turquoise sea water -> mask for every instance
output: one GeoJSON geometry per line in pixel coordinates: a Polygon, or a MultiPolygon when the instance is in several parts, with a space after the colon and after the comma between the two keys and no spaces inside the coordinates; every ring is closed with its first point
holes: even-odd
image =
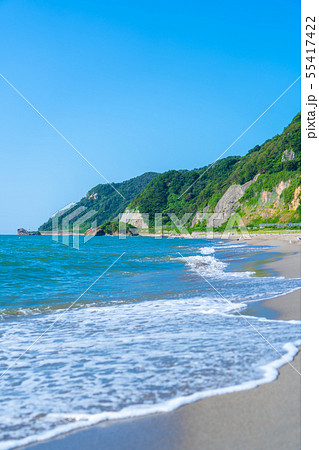
{"type": "Polygon", "coordinates": [[[253,387],[276,378],[278,367],[294,357],[300,338],[300,323],[296,321],[287,322],[244,315],[249,302],[276,296],[300,287],[300,279],[285,279],[260,269],[257,261],[273,256],[263,247],[255,247],[245,243],[234,243],[226,240],[129,238],[122,240],[115,237],[95,237],[77,250],[53,241],[50,236],[0,236],[0,276],[1,286],[0,309],[0,386],[1,392],[0,449],[8,449],[106,419],[134,416],[150,412],[171,410],[182,404],[210,395],[253,387]]]}

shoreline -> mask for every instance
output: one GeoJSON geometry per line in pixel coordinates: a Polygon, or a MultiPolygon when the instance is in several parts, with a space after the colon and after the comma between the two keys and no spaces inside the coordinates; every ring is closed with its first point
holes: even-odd
{"type": "MultiPolygon", "coordinates": [[[[226,239],[246,240],[251,239],[255,240],[290,239],[291,237],[300,236],[301,231],[292,229],[290,230],[285,229],[281,232],[277,230],[265,232],[266,231],[254,232],[248,232],[248,234],[227,234],[216,232],[202,232],[194,231],[190,234],[178,234],[170,232],[159,234],[144,232],[142,231],[138,234],[134,236],[116,233],[114,234],[108,234],[97,236],[92,234],[92,237],[117,237],[121,236],[132,237],[139,237],[168,238],[202,239],[226,239]]],[[[85,236],[85,233],[62,232],[54,233],[50,231],[40,231],[38,236],[85,236]]],[[[36,235],[34,234],[26,234],[29,235],[36,235]]],[[[18,236],[22,235],[17,234],[18,236]]]]}
{"type": "MultiPolygon", "coordinates": [[[[222,449],[226,448],[237,449],[300,448],[300,376],[286,363],[279,370],[279,375],[275,381],[261,385],[256,388],[209,397],[183,406],[170,412],[153,414],[123,420],[107,421],[58,436],[50,440],[26,446],[35,449],[66,449],[73,448],[84,449],[88,448],[105,449],[147,449],[151,450],[168,449],[222,449]]],[[[278,256],[272,261],[260,265],[266,269],[270,269],[279,275],[288,278],[300,277],[300,241],[297,239],[290,243],[291,235],[278,236],[260,235],[248,240],[251,245],[273,245],[269,252],[278,251],[278,256]]],[[[300,289],[288,294],[258,302],[260,306],[276,311],[277,319],[286,320],[300,320],[300,289]]],[[[291,363],[300,372],[300,351],[291,363]]],[[[229,240],[234,240],[238,236],[231,236],[229,240]]]]}
{"type": "MultiPolygon", "coordinates": [[[[286,239],[278,239],[275,244],[276,245],[267,251],[271,252],[277,248],[280,255],[270,262],[260,265],[265,269],[271,269],[279,276],[283,276],[286,278],[300,278],[301,274],[301,242],[298,240],[293,240],[291,244],[286,241],[286,239]]],[[[275,311],[277,315],[276,319],[285,320],[301,320],[301,288],[290,293],[259,302],[260,306],[268,308],[275,311]]],[[[258,239],[254,238],[250,243],[254,245],[262,245],[269,240],[264,238],[258,239]]]]}

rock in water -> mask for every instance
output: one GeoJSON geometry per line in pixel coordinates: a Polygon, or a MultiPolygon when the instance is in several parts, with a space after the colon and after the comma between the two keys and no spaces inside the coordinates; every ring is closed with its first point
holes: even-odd
{"type": "Polygon", "coordinates": [[[87,230],[84,234],[86,236],[104,236],[105,234],[105,233],[101,228],[97,227],[98,228],[91,228],[87,230]]]}

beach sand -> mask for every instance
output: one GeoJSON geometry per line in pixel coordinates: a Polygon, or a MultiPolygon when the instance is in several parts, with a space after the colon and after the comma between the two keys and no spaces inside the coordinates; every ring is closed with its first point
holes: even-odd
{"type": "MultiPolygon", "coordinates": [[[[93,449],[132,450],[136,449],[159,450],[173,450],[182,449],[187,450],[226,449],[233,450],[300,449],[300,374],[300,352],[292,363],[293,367],[287,364],[280,369],[279,377],[274,382],[262,385],[251,390],[211,397],[182,407],[172,412],[145,416],[139,418],[108,422],[70,433],[52,440],[27,447],[39,450],[93,449]]],[[[291,244],[287,238],[278,236],[274,239],[269,236],[265,238],[259,236],[249,241],[250,244],[264,244],[277,246],[270,251],[280,252],[280,257],[272,258],[271,262],[264,263],[263,267],[271,269],[288,278],[300,277],[300,242],[294,237],[291,244]]],[[[300,290],[289,294],[262,302],[263,307],[275,310],[279,319],[300,319],[300,290]]]]}

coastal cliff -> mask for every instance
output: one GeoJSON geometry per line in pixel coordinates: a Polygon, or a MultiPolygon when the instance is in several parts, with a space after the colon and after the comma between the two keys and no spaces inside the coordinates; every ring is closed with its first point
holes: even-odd
{"type": "Polygon", "coordinates": [[[64,231],[73,232],[73,227],[80,218],[82,219],[79,225],[79,232],[84,233],[91,228],[97,228],[109,221],[117,220],[119,214],[123,213],[130,202],[136,195],[144,190],[152,179],[154,179],[158,174],[154,172],[147,172],[140,176],[119,183],[107,184],[100,184],[91,189],[79,202],[70,204],[66,209],[62,209],[45,223],[39,227],[39,232],[52,232],[52,228],[59,232],[62,230],[64,221],[64,231]],[[88,218],[84,217],[86,213],[90,213],[88,218]],[[92,225],[95,220],[96,223],[92,225]]]}
{"type": "Polygon", "coordinates": [[[244,156],[230,156],[220,160],[210,166],[192,170],[172,170],[159,175],[128,205],[128,210],[143,214],[149,213],[150,226],[154,225],[154,217],[156,213],[162,213],[164,226],[170,227],[169,213],[175,213],[180,219],[186,213],[191,213],[190,218],[186,224],[190,229],[198,230],[207,226],[219,227],[224,225],[228,218],[236,212],[240,214],[246,225],[254,225],[265,222],[272,223],[301,223],[301,116],[299,112],[282,133],[253,148],[244,156]],[[211,218],[207,218],[210,213],[211,218]]]}
{"type": "MultiPolygon", "coordinates": [[[[170,170],[161,174],[150,172],[121,183],[99,185],[92,189],[77,203],[59,212],[57,223],[58,231],[62,230],[62,222],[66,223],[64,231],[72,232],[80,213],[91,213],[89,218],[84,217],[78,229],[82,233],[88,232],[95,235],[110,234],[117,234],[119,221],[130,225],[137,230],[155,229],[155,214],[162,214],[163,228],[168,231],[176,229],[170,218],[172,213],[179,219],[188,214],[185,226],[189,231],[200,231],[207,227],[222,228],[233,214],[239,213],[244,223],[253,226],[264,223],[280,224],[301,222],[301,116],[299,112],[282,133],[249,150],[245,156],[229,156],[200,169],[186,170],[170,170]]],[[[52,225],[57,216],[53,217],[39,228],[40,233],[52,232],[52,225]]]]}

